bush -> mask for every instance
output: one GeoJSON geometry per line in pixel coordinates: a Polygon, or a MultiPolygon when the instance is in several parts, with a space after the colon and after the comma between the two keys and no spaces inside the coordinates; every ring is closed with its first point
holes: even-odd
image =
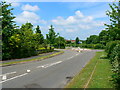
{"type": "Polygon", "coordinates": [[[51,47],[47,47],[47,49],[43,47],[41,49],[40,47],[37,51],[38,54],[46,53],[54,51],[54,47],[49,48],[51,47]]]}
{"type": "Polygon", "coordinates": [[[105,46],[101,44],[80,44],[79,46],[82,48],[86,48],[99,49],[104,49],[105,46]]]}
{"type": "Polygon", "coordinates": [[[111,41],[107,43],[105,50],[108,54],[107,55],[109,58],[110,56],[110,55],[112,52],[114,47],[119,43],[120,43],[120,41],[111,41]]]}
{"type": "Polygon", "coordinates": [[[113,49],[110,55],[110,58],[113,69],[112,69],[114,73],[112,77],[113,77],[113,80],[116,86],[116,88],[120,88],[120,43],[118,43],[113,49]]]}
{"type": "Polygon", "coordinates": [[[105,46],[102,44],[95,44],[93,48],[96,49],[104,49],[105,46]]]}

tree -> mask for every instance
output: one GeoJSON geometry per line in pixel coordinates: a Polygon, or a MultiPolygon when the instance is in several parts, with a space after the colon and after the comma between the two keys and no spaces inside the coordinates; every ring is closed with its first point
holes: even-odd
{"type": "Polygon", "coordinates": [[[65,48],[65,44],[66,42],[64,38],[60,36],[55,39],[55,44],[53,45],[57,48],[65,49],[63,48],[65,48]]]}
{"type": "Polygon", "coordinates": [[[36,55],[36,51],[35,53],[36,49],[37,45],[36,46],[36,41],[34,39],[33,29],[33,25],[30,23],[25,23],[27,24],[23,24],[20,29],[20,34],[19,32],[21,43],[19,45],[19,49],[18,49],[16,57],[17,55],[19,58],[22,57],[26,57],[34,55],[36,55]]]}
{"type": "Polygon", "coordinates": [[[118,5],[114,3],[113,4],[109,4],[109,5],[111,9],[111,11],[107,10],[106,14],[110,17],[111,24],[110,25],[104,24],[107,26],[106,30],[108,30],[109,34],[109,40],[112,41],[116,40],[120,40],[120,0],[119,0],[118,5]]]}
{"type": "Polygon", "coordinates": [[[79,39],[80,38],[76,37],[76,44],[79,44],[79,39]]]}
{"type": "Polygon", "coordinates": [[[109,35],[108,31],[104,30],[102,30],[99,35],[99,40],[101,44],[106,45],[106,44],[109,40],[109,35]]]}
{"type": "Polygon", "coordinates": [[[8,8],[12,5],[10,4],[6,4],[6,2],[2,2],[0,3],[1,9],[0,7],[1,10],[0,11],[2,11],[2,13],[0,15],[0,20],[1,18],[0,22],[2,22],[2,51],[3,59],[7,59],[11,58],[11,53],[15,50],[11,47],[10,43],[10,40],[9,40],[11,36],[17,33],[18,32],[17,29],[14,29],[17,27],[14,21],[15,15],[14,17],[12,12],[10,12],[14,9],[12,8],[8,8]]]}
{"type": "Polygon", "coordinates": [[[68,40],[67,39],[66,44],[71,44],[71,42],[72,41],[68,40]]]}
{"type": "Polygon", "coordinates": [[[40,44],[44,43],[44,37],[41,33],[40,27],[37,25],[36,32],[35,36],[36,34],[36,41],[39,41],[36,43],[40,44]]]}
{"type": "Polygon", "coordinates": [[[87,38],[86,43],[87,44],[97,44],[99,41],[99,36],[95,35],[91,35],[91,36],[87,38]]]}
{"type": "Polygon", "coordinates": [[[36,33],[40,33],[41,35],[41,31],[39,25],[37,25],[36,29],[36,33]]]}
{"type": "Polygon", "coordinates": [[[114,3],[113,4],[109,4],[109,5],[111,9],[111,11],[107,11],[106,15],[107,14],[110,18],[110,22],[111,21],[110,25],[104,24],[108,27],[106,28],[109,34],[109,40],[112,42],[108,42],[107,46],[106,47],[106,51],[108,52],[108,56],[110,57],[110,59],[113,69],[112,68],[113,72],[113,73],[112,77],[115,84],[116,89],[119,89],[120,87],[120,43],[118,43],[120,40],[120,0],[119,0],[118,5],[114,3]]]}
{"type": "Polygon", "coordinates": [[[49,31],[49,32],[50,33],[46,34],[46,38],[48,41],[50,45],[55,43],[55,39],[57,36],[57,35],[54,30],[53,26],[51,24],[49,31]]]}

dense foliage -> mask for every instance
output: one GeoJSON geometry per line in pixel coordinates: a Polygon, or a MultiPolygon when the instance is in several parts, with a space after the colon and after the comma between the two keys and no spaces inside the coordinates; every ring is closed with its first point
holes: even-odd
{"type": "Polygon", "coordinates": [[[56,38],[55,41],[54,47],[57,48],[65,49],[65,47],[66,43],[64,42],[66,42],[64,38],[60,36],[56,38]]]}
{"type": "Polygon", "coordinates": [[[106,30],[107,28],[107,34],[108,32],[107,36],[107,40],[109,40],[109,42],[108,42],[106,47],[106,51],[108,54],[108,58],[110,58],[110,62],[113,68],[112,71],[113,69],[113,75],[112,75],[114,83],[115,83],[115,86],[118,90],[120,87],[120,2],[119,0],[118,5],[113,3],[114,4],[110,5],[111,11],[107,11],[107,15],[110,17],[111,24],[109,25],[105,25],[107,26],[106,30]]]}

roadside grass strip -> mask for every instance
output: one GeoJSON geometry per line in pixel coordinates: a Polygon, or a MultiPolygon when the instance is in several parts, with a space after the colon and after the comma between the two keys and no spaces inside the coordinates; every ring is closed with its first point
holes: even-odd
{"type": "Polygon", "coordinates": [[[84,88],[84,90],[87,88],[113,88],[113,85],[111,79],[112,81],[111,74],[112,76],[111,66],[108,59],[105,58],[106,54],[105,52],[96,52],[96,54],[89,62],[81,71],[81,72],[76,75],[67,85],[65,88],[84,88]]]}
{"type": "Polygon", "coordinates": [[[29,59],[25,60],[27,59],[19,61],[14,61],[6,63],[1,63],[0,66],[15,65],[14,64],[29,62],[32,61],[36,61],[46,59],[60,54],[64,53],[64,51],[59,51],[61,52],[56,52],[56,53],[45,56],[43,56],[37,57],[33,59],[29,59]]]}

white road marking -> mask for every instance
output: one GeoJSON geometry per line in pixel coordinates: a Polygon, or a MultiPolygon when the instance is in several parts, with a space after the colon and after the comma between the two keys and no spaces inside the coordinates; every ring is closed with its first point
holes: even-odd
{"type": "Polygon", "coordinates": [[[6,74],[5,76],[4,74],[2,77],[2,80],[6,80],[7,78],[6,74]]]}
{"type": "Polygon", "coordinates": [[[30,72],[32,70],[27,70],[27,72],[30,72]]]}
{"type": "Polygon", "coordinates": [[[18,76],[15,76],[15,77],[5,80],[0,82],[1,83],[12,80],[13,79],[24,76],[28,74],[29,73],[25,73],[18,76]]]}
{"type": "Polygon", "coordinates": [[[17,73],[15,72],[17,71],[13,72],[7,73],[0,75],[1,76],[11,74],[17,73]]]}
{"type": "Polygon", "coordinates": [[[48,65],[43,67],[44,68],[45,68],[58,64],[62,62],[63,61],[57,61],[59,62],[52,63],[48,65]]]}
{"type": "Polygon", "coordinates": [[[68,60],[74,57],[74,56],[70,57],[66,59],[68,60]]]}
{"type": "Polygon", "coordinates": [[[54,63],[48,64],[46,64],[41,66],[37,66],[37,68],[45,68],[58,64],[62,62],[63,61],[59,61],[54,63]]]}
{"type": "Polygon", "coordinates": [[[79,53],[75,54],[75,55],[70,57],[65,60],[65,61],[73,58],[78,55],[80,54],[79,53]]]}

